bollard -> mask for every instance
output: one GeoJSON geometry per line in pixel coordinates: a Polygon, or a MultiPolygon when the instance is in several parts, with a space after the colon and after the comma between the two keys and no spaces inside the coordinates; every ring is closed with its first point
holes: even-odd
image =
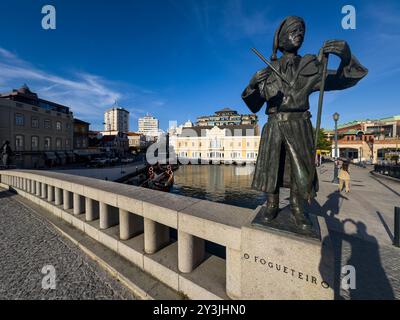
{"type": "Polygon", "coordinates": [[[400,247],[400,207],[395,207],[394,212],[394,243],[393,243],[396,247],[400,247]]]}

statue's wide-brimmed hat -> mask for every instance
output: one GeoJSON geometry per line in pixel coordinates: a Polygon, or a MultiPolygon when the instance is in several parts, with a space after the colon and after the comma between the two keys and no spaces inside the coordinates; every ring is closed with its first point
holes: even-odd
{"type": "Polygon", "coordinates": [[[277,60],[277,53],[278,49],[281,50],[280,46],[279,45],[281,35],[283,35],[287,33],[288,28],[292,25],[296,23],[301,23],[305,29],[305,24],[304,20],[300,17],[296,16],[288,16],[281,22],[279,26],[275,32],[273,43],[273,52],[271,58],[271,60],[277,60]]]}

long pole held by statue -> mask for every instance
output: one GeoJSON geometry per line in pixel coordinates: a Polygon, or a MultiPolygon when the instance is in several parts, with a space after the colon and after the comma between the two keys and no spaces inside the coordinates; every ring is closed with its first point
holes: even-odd
{"type": "Polygon", "coordinates": [[[328,54],[323,54],[323,52],[321,52],[321,62],[323,63],[323,67],[321,83],[320,92],[318,103],[318,109],[316,126],[315,133],[314,145],[313,154],[314,168],[311,173],[310,178],[309,186],[310,194],[309,202],[311,202],[312,191],[316,170],[316,156],[318,144],[322,113],[323,101],[324,96],[326,79],[327,75],[328,63],[328,54]]]}

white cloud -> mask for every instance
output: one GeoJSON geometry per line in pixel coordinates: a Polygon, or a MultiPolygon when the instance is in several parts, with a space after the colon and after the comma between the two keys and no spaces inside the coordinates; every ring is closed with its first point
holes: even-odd
{"type": "Polygon", "coordinates": [[[11,91],[12,88],[16,88],[27,82],[31,89],[41,97],[70,107],[75,117],[81,118],[90,122],[98,129],[102,128],[104,110],[113,105],[115,101],[121,102],[121,104],[130,111],[133,116],[145,113],[145,109],[136,108],[137,104],[147,105],[150,107],[156,107],[164,105],[155,92],[114,81],[110,81],[100,76],[83,72],[75,72],[67,76],[59,76],[36,67],[30,63],[21,59],[15,54],[5,49],[0,47],[0,89],[3,91],[11,91]]]}
{"type": "Polygon", "coordinates": [[[16,55],[7,50],[4,49],[0,47],[0,55],[1,55],[6,58],[11,59],[16,59],[16,55]]]}
{"type": "Polygon", "coordinates": [[[86,116],[98,114],[102,113],[104,107],[109,106],[116,100],[121,99],[121,94],[107,86],[105,80],[98,76],[82,73],[76,73],[70,78],[66,78],[58,76],[37,68],[27,62],[21,60],[15,55],[4,48],[0,48],[0,74],[2,78],[2,85],[9,84],[14,87],[27,83],[42,97],[70,106],[76,114],[86,116]]]}

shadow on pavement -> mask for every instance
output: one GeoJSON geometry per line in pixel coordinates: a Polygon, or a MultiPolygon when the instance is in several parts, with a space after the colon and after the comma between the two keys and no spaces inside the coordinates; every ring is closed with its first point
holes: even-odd
{"type": "MultiPolygon", "coordinates": [[[[368,233],[367,226],[363,223],[348,219],[342,221],[337,217],[340,213],[340,199],[348,199],[336,191],[329,195],[327,201],[321,206],[315,199],[310,206],[309,212],[323,217],[328,225],[329,235],[322,240],[323,243],[330,241],[333,249],[334,257],[334,272],[333,287],[335,294],[335,299],[352,299],[356,300],[373,299],[395,299],[393,289],[384,269],[383,269],[380,256],[379,246],[376,238],[368,233]],[[341,287],[342,275],[342,267],[346,265],[354,266],[356,274],[356,288],[345,290],[341,287]],[[354,225],[356,229],[356,233],[349,235],[345,233],[345,223],[350,223],[354,225]]],[[[322,267],[330,253],[325,251],[329,246],[322,245],[320,269],[322,273],[322,267]]],[[[347,276],[346,272],[343,276],[347,276]]]]}
{"type": "Polygon", "coordinates": [[[15,195],[11,192],[7,190],[1,190],[0,193],[0,199],[2,198],[6,198],[14,196],[15,195]]]}

